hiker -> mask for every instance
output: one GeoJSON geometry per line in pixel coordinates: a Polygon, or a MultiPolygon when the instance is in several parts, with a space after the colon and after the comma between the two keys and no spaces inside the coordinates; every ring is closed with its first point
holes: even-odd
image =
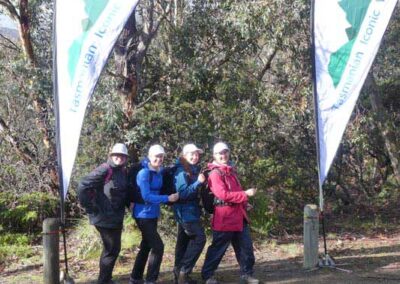
{"type": "Polygon", "coordinates": [[[214,213],[211,220],[212,238],[212,242],[207,251],[203,267],[201,273],[203,278],[207,284],[214,284],[219,283],[214,276],[214,273],[223,257],[229,245],[232,244],[240,267],[240,283],[246,283],[257,284],[259,281],[253,277],[253,268],[255,261],[252,242],[249,229],[249,219],[246,213],[248,198],[255,195],[257,189],[251,188],[243,191],[238,179],[236,169],[229,163],[230,151],[226,143],[218,142],[213,148],[213,162],[208,164],[210,172],[208,178],[208,184],[212,192],[215,196],[214,203],[214,213]]]}
{"type": "Polygon", "coordinates": [[[175,283],[182,284],[188,283],[190,284],[197,283],[189,277],[206,243],[206,236],[203,227],[200,222],[201,210],[199,204],[199,200],[198,187],[206,181],[204,174],[200,173],[199,159],[203,151],[193,144],[186,144],[183,148],[181,156],[177,159],[175,177],[174,181],[176,190],[179,194],[179,200],[173,206],[175,217],[178,224],[178,230],[177,241],[175,251],[175,262],[174,269],[175,283]]]}
{"type": "Polygon", "coordinates": [[[165,155],[165,151],[163,147],[159,145],[153,145],[149,148],[148,157],[141,162],[143,168],[137,173],[136,182],[144,203],[134,203],[132,211],[132,216],[135,220],[142,235],[142,240],[140,245],[140,249],[137,255],[130,278],[129,284],[142,283],[145,266],[148,259],[148,268],[145,283],[155,283],[158,277],[162,260],[164,249],[164,244],[157,230],[157,222],[160,215],[160,203],[176,202],[179,197],[178,193],[167,195],[160,195],[160,191],[163,182],[162,173],[163,169],[162,165],[165,155]]]}
{"type": "Polygon", "coordinates": [[[121,238],[125,208],[127,202],[128,186],[127,172],[125,167],[128,156],[127,147],[121,143],[116,143],[113,147],[109,155],[107,162],[94,169],[90,174],[82,178],[78,187],[78,195],[79,199],[89,216],[90,224],[94,225],[101,237],[103,246],[99,264],[100,269],[98,279],[98,284],[112,283],[112,274],[115,263],[121,248],[121,238]]]}

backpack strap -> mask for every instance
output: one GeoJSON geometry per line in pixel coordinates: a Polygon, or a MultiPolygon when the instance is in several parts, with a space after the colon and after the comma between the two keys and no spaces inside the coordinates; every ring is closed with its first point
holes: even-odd
{"type": "Polygon", "coordinates": [[[107,174],[104,181],[104,184],[106,184],[111,181],[112,175],[113,174],[112,167],[107,163],[103,163],[102,166],[106,168],[107,168],[107,174]]]}
{"type": "MultiPolygon", "coordinates": [[[[214,199],[214,206],[232,206],[236,204],[229,202],[227,202],[223,201],[225,200],[219,199],[215,196],[214,199]]],[[[229,191],[231,191],[231,187],[229,183],[227,181],[226,183],[225,175],[226,177],[225,173],[218,168],[213,168],[209,173],[210,175],[212,171],[216,171],[222,177],[223,177],[224,182],[227,186],[229,191]]]]}

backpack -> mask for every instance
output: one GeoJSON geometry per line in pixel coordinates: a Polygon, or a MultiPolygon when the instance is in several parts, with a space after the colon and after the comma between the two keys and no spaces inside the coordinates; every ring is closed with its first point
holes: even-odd
{"type": "MultiPolygon", "coordinates": [[[[141,163],[137,163],[135,164],[134,164],[130,167],[128,175],[129,185],[131,185],[131,189],[128,195],[129,201],[135,203],[144,204],[145,202],[141,194],[140,189],[137,184],[136,180],[138,172],[142,169],[144,168],[142,167],[141,163]]],[[[152,178],[153,176],[150,171],[150,183],[152,182],[152,178]]]]}
{"type": "MultiPolygon", "coordinates": [[[[133,165],[130,169],[129,174],[129,184],[133,187],[129,194],[129,198],[130,202],[142,204],[146,203],[145,202],[141,194],[140,188],[138,186],[136,182],[137,174],[144,167],[140,164],[142,163],[138,163],[133,165]]],[[[176,169],[176,166],[169,167],[165,167],[162,173],[163,177],[163,184],[160,190],[160,195],[169,195],[175,193],[176,191],[174,183],[174,177],[176,169]]],[[[149,181],[151,184],[153,176],[153,173],[154,172],[150,171],[150,179],[149,181]]]]}
{"type": "Polygon", "coordinates": [[[201,172],[206,176],[206,181],[200,188],[199,192],[200,196],[201,204],[207,214],[212,214],[214,213],[215,202],[216,198],[209,186],[208,181],[209,176],[212,171],[217,171],[219,175],[223,176],[224,174],[222,171],[217,168],[216,168],[212,170],[207,169],[201,172]]]}
{"type": "Polygon", "coordinates": [[[175,182],[175,175],[177,167],[175,165],[173,166],[169,166],[164,168],[162,173],[163,179],[163,181],[162,186],[160,191],[160,195],[170,195],[176,193],[175,182]]]}
{"type": "MultiPolygon", "coordinates": [[[[88,188],[84,186],[78,186],[77,191],[77,195],[79,202],[83,208],[85,208],[88,213],[92,213],[95,201],[96,195],[97,195],[96,188],[88,188]]],[[[113,175],[112,169],[109,164],[105,163],[104,163],[99,166],[107,168],[107,173],[104,179],[103,189],[112,179],[112,173],[113,175]]]]}

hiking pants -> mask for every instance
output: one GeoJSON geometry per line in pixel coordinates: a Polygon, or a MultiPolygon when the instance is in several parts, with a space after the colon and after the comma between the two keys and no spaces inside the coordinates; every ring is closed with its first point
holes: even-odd
{"type": "Polygon", "coordinates": [[[253,274],[253,268],[255,261],[252,242],[248,226],[245,222],[243,231],[235,232],[213,231],[213,235],[212,244],[208,247],[203,267],[201,272],[203,280],[206,280],[213,276],[229,245],[231,242],[234,249],[235,255],[240,267],[240,272],[241,276],[253,274]]]}
{"type": "Polygon", "coordinates": [[[107,283],[111,282],[113,269],[121,248],[121,240],[122,228],[118,229],[105,228],[101,227],[95,226],[99,232],[102,240],[103,245],[103,249],[101,255],[99,264],[100,270],[98,280],[99,284],[107,283]]]}
{"type": "Polygon", "coordinates": [[[204,229],[198,221],[196,222],[189,222],[178,224],[178,233],[176,246],[175,251],[175,266],[174,270],[177,275],[182,271],[187,274],[191,272],[197,261],[205,245],[206,241],[206,237],[204,229]]]}
{"type": "Polygon", "coordinates": [[[142,235],[142,239],[139,252],[137,256],[132,270],[131,277],[130,277],[132,281],[139,280],[143,279],[144,270],[148,259],[148,265],[146,279],[144,279],[148,282],[155,282],[158,277],[162,260],[164,249],[164,245],[160,236],[157,231],[157,218],[145,219],[140,219],[135,219],[139,229],[140,229],[142,235]]]}

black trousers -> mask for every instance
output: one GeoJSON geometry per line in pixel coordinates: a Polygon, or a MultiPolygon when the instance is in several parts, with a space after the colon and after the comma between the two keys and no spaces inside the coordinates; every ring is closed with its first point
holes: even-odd
{"type": "Polygon", "coordinates": [[[140,229],[142,236],[142,240],[140,245],[140,249],[135,261],[132,271],[131,276],[131,280],[142,280],[143,278],[144,271],[147,261],[148,261],[147,275],[145,280],[149,282],[155,282],[158,278],[163,255],[164,249],[164,245],[160,236],[157,231],[157,223],[158,219],[135,219],[139,229],[140,229]]]}
{"type": "Polygon", "coordinates": [[[252,241],[248,224],[244,224],[243,231],[237,232],[213,231],[213,235],[212,244],[208,247],[205,259],[201,273],[204,280],[206,280],[213,276],[229,245],[232,244],[235,254],[235,255],[240,267],[240,276],[251,276],[253,273],[253,267],[255,263],[255,260],[252,241]]]}
{"type": "Polygon", "coordinates": [[[206,243],[206,236],[203,228],[199,222],[185,222],[187,223],[178,224],[178,233],[176,246],[175,251],[175,272],[177,275],[181,271],[187,274],[191,273],[206,243]]]}
{"type": "Polygon", "coordinates": [[[114,229],[106,228],[95,226],[99,232],[103,243],[103,248],[99,264],[100,270],[98,280],[98,284],[108,283],[112,278],[112,274],[115,263],[121,249],[121,240],[122,228],[118,229],[114,229]]]}

